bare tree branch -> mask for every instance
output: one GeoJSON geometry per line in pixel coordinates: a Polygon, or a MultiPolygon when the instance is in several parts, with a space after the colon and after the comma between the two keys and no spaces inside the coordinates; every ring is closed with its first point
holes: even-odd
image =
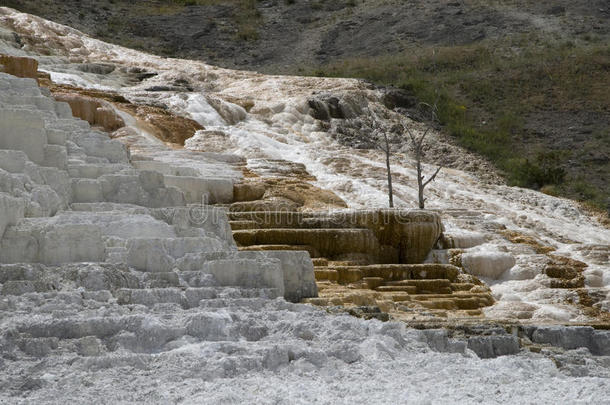
{"type": "Polygon", "coordinates": [[[423,185],[424,187],[432,181],[434,181],[435,178],[439,172],[442,168],[442,166],[439,166],[433,175],[426,181],[425,181],[423,185]]]}
{"type": "MultiPolygon", "coordinates": [[[[404,126],[411,142],[415,153],[415,157],[417,174],[418,192],[419,208],[424,210],[427,199],[424,196],[424,191],[426,186],[435,179],[442,168],[440,165],[433,174],[426,180],[422,172],[422,159],[424,156],[426,151],[430,149],[430,144],[426,142],[426,138],[433,128],[432,124],[427,124],[425,130],[420,135],[416,135],[409,125],[404,124],[404,126]]],[[[437,112],[436,101],[434,104],[420,103],[420,107],[425,107],[429,109],[432,121],[437,119],[436,110],[437,112]]]]}

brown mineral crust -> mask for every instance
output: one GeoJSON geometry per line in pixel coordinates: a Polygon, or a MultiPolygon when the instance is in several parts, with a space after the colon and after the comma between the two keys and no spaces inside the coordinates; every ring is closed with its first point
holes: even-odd
{"type": "Polygon", "coordinates": [[[29,78],[38,79],[38,61],[32,58],[12,56],[3,54],[0,54],[0,71],[15,76],[22,78],[29,78]]]}
{"type": "Polygon", "coordinates": [[[91,89],[86,89],[65,85],[59,85],[48,81],[47,85],[54,96],[60,96],[65,94],[78,95],[104,101],[112,104],[119,109],[129,113],[135,117],[141,123],[148,124],[147,128],[156,136],[163,141],[170,144],[175,147],[182,147],[185,141],[194,135],[196,131],[205,129],[201,125],[194,120],[176,115],[168,111],[158,107],[146,105],[137,105],[131,103],[121,95],[115,92],[91,89]]]}
{"type": "Polygon", "coordinates": [[[511,242],[518,244],[526,244],[530,246],[539,254],[545,254],[554,251],[555,249],[554,247],[543,244],[543,243],[531,236],[526,235],[517,231],[511,230],[504,230],[499,232],[511,242]]]}
{"type": "Polygon", "coordinates": [[[75,93],[61,93],[57,92],[53,94],[55,99],[59,101],[68,103],[71,107],[73,116],[77,117],[90,123],[90,125],[102,127],[106,132],[112,132],[124,126],[125,122],[116,112],[111,104],[107,101],[75,93]]]}

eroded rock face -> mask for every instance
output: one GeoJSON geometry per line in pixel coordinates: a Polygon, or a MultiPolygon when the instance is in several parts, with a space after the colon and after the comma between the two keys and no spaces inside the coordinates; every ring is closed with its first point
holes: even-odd
{"type": "MultiPolygon", "coordinates": [[[[305,302],[324,307],[340,307],[352,315],[368,319],[388,320],[391,315],[403,320],[405,312],[425,317],[436,316],[459,316],[476,317],[482,315],[481,309],[494,303],[489,290],[474,276],[469,277],[478,284],[471,283],[458,267],[448,264],[431,263],[421,264],[406,264],[400,261],[416,262],[423,260],[440,236],[442,227],[438,214],[424,211],[379,210],[359,211],[338,211],[333,213],[263,210],[265,201],[252,201],[252,208],[260,209],[241,212],[231,209],[229,216],[235,239],[243,253],[272,252],[279,250],[296,250],[313,257],[315,280],[319,294],[319,298],[306,298],[305,302]]],[[[287,286],[296,284],[286,281],[287,286]]]]}
{"type": "Polygon", "coordinates": [[[606,356],[610,355],[610,331],[604,330],[596,330],[591,327],[569,327],[569,328],[558,326],[539,326],[525,327],[525,333],[533,343],[548,344],[570,350],[581,348],[587,348],[592,354],[606,356]]]}
{"type": "Polygon", "coordinates": [[[439,215],[432,212],[414,210],[410,211],[398,210],[377,210],[359,212],[354,219],[356,224],[363,226],[373,231],[381,244],[390,246],[398,250],[398,263],[422,263],[440,236],[443,229],[442,223],[439,215]]]}
{"type": "Polygon", "coordinates": [[[261,182],[249,182],[247,183],[242,183],[234,185],[233,197],[235,202],[253,201],[260,200],[264,195],[266,191],[265,185],[261,182]]]}
{"type": "Polygon", "coordinates": [[[17,77],[37,79],[38,75],[38,61],[32,58],[12,56],[0,54],[0,71],[17,77]]]}
{"type": "Polygon", "coordinates": [[[497,336],[491,335],[493,336],[479,336],[468,338],[468,348],[474,351],[480,358],[492,358],[505,355],[517,354],[520,350],[519,340],[516,336],[508,335],[503,335],[497,336]]]}
{"type": "Polygon", "coordinates": [[[426,211],[378,210],[348,211],[329,214],[261,210],[246,212],[232,212],[231,217],[235,220],[249,220],[254,222],[256,228],[261,228],[260,232],[253,231],[240,233],[238,237],[246,245],[275,244],[288,237],[288,228],[293,228],[291,243],[305,245],[313,243],[317,246],[328,246],[321,255],[328,254],[332,256],[350,253],[367,253],[384,263],[422,263],[442,232],[442,223],[438,214],[426,211]],[[276,228],[271,232],[265,232],[266,228],[276,228]],[[307,232],[313,236],[308,239],[304,236],[307,232]],[[350,248],[350,238],[356,238],[350,248]],[[279,228],[287,229],[283,234],[279,228]],[[303,232],[298,232],[295,228],[299,228],[303,232]],[[339,236],[342,231],[344,236],[339,236]],[[335,232],[329,232],[334,228],[335,232]]]}
{"type": "Polygon", "coordinates": [[[4,194],[0,194],[0,240],[7,226],[11,225],[15,225],[19,219],[23,218],[25,209],[25,202],[21,199],[10,196],[3,193],[4,194]]]}
{"type": "Polygon", "coordinates": [[[115,111],[111,105],[105,101],[72,93],[68,94],[64,93],[54,93],[55,100],[68,103],[72,110],[74,116],[86,121],[91,125],[101,127],[108,132],[112,132],[124,126],[125,124],[121,117],[115,111]]]}
{"type": "Polygon", "coordinates": [[[301,302],[303,299],[318,296],[318,290],[315,280],[312,262],[308,253],[304,251],[296,251],[292,252],[284,251],[244,251],[240,252],[240,257],[249,257],[254,258],[263,256],[279,260],[283,271],[284,298],[292,302],[301,302]]]}
{"type": "Polygon", "coordinates": [[[474,247],[483,244],[486,240],[484,235],[480,233],[472,232],[443,232],[442,238],[439,240],[439,244],[442,249],[454,249],[458,248],[463,249],[474,247]]]}
{"type": "Polygon", "coordinates": [[[338,97],[333,94],[320,94],[308,100],[308,105],[310,108],[310,114],[313,118],[324,121],[328,121],[332,119],[350,119],[361,115],[368,104],[366,97],[360,97],[356,94],[344,94],[338,97]]]}
{"type": "Polygon", "coordinates": [[[233,211],[278,211],[268,207],[274,202],[285,201],[280,209],[287,211],[286,207],[292,207],[291,211],[320,211],[341,208],[347,208],[347,204],[332,191],[320,188],[311,184],[306,174],[300,178],[271,177],[253,178],[234,185],[234,197],[235,205],[231,207],[233,211]],[[238,204],[244,201],[248,204],[238,204]]]}

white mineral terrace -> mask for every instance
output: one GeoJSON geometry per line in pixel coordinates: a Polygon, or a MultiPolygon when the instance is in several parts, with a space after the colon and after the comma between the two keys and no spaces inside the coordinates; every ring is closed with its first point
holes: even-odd
{"type": "MultiPolygon", "coordinates": [[[[168,148],[127,114],[120,111],[130,133],[119,141],[73,117],[69,105],[55,101],[31,79],[19,79],[0,72],[0,370],[0,403],[137,403],[259,403],[263,404],[324,403],[556,403],[560,398],[572,403],[610,403],[610,333],[589,328],[532,327],[528,339],[566,349],[555,354],[520,351],[516,337],[501,331],[485,338],[453,339],[446,330],[413,330],[398,322],[367,321],[346,315],[331,315],[313,306],[293,303],[316,293],[312,264],[306,252],[238,252],[224,211],[200,204],[202,194],[212,203],[226,203],[241,173],[232,163],[245,157],[253,171],[263,158],[303,163],[319,187],[333,190],[353,208],[373,208],[386,206],[383,158],[377,152],[359,151],[337,144],[309,113],[308,100],[317,92],[333,93],[353,110],[380,103],[378,92],[355,80],[267,76],[218,68],[199,62],[165,59],[94,40],[76,30],[0,7],[0,53],[34,57],[54,81],[86,88],[113,89],[134,103],[153,103],[194,119],[205,127],[180,150],[168,148]],[[79,63],[114,63],[117,67],[112,74],[84,73],[79,63]],[[136,84],[129,80],[130,68],[158,73],[136,84]],[[223,153],[207,153],[206,131],[221,131],[214,149],[223,153]],[[195,89],[190,93],[171,88],[178,79],[185,79],[195,89]],[[15,46],[13,32],[26,39],[24,47],[15,46]],[[165,86],[168,90],[150,91],[154,86],[165,86]]],[[[463,248],[462,265],[491,285],[497,303],[486,310],[488,318],[525,318],[541,322],[590,320],[575,307],[564,302],[575,293],[548,288],[548,277],[542,273],[545,258],[526,245],[510,243],[497,232],[502,227],[535,237],[560,253],[587,263],[585,286],[605,296],[600,308],[610,310],[610,265],[590,252],[610,246],[610,233],[572,202],[528,190],[483,182],[474,174],[446,168],[428,190],[429,208],[439,210],[453,246],[463,248]]],[[[415,208],[414,170],[409,159],[395,159],[397,205],[415,208]]],[[[435,249],[427,260],[446,262],[446,251],[435,249]]]]}
{"type": "MultiPolygon", "coordinates": [[[[98,89],[113,88],[131,101],[165,106],[173,111],[197,121],[206,128],[185,143],[188,150],[223,150],[225,158],[231,153],[248,159],[249,166],[255,168],[261,159],[281,159],[305,164],[307,170],[317,178],[316,185],[334,191],[353,208],[385,207],[387,199],[383,156],[374,151],[359,151],[339,145],[309,114],[308,99],[319,93],[331,93],[340,98],[346,107],[356,110],[380,103],[378,93],[357,80],[263,75],[218,68],[200,62],[162,58],[94,40],[75,30],[25,14],[5,10],[0,21],[22,35],[29,35],[32,43],[24,48],[34,53],[44,46],[53,49],[53,57],[38,57],[42,67],[57,82],[98,89]],[[85,73],[73,63],[108,62],[122,68],[109,75],[85,73]],[[158,73],[140,83],[130,83],[122,72],[135,68],[158,73]],[[196,91],[187,93],[170,90],[173,83],[181,79],[187,81],[196,91]],[[165,86],[169,91],[146,91],[155,87],[165,86]],[[210,132],[221,133],[225,136],[207,139],[210,132]],[[241,105],[248,105],[248,113],[241,105]]],[[[455,169],[444,169],[427,190],[428,208],[443,210],[445,228],[456,238],[464,237],[469,240],[462,247],[470,249],[471,272],[482,277],[491,285],[498,304],[486,310],[490,316],[512,317],[511,307],[523,315],[523,308],[528,308],[531,318],[541,320],[580,321],[587,320],[573,306],[565,304],[565,300],[574,298],[571,292],[548,294],[546,276],[541,274],[545,259],[531,249],[510,243],[496,231],[503,227],[531,236],[556,249],[557,253],[580,260],[589,265],[585,271],[586,285],[609,295],[610,264],[591,255],[598,245],[607,251],[610,244],[610,230],[601,226],[573,202],[530,190],[483,182],[474,174],[455,169]]],[[[158,161],[171,162],[182,167],[194,166],[207,176],[236,178],[240,174],[222,169],[222,165],[210,165],[204,157],[190,158],[183,152],[169,151],[159,145],[147,151],[158,161]]],[[[397,207],[416,207],[415,170],[408,158],[395,159],[393,170],[401,179],[395,182],[395,199],[397,207]]],[[[5,53],[25,54],[7,44],[5,53]]],[[[600,303],[606,309],[610,308],[610,297],[600,303]]]]}

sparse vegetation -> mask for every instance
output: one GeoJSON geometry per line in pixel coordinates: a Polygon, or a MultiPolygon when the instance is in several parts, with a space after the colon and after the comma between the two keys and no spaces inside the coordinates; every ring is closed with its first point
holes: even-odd
{"type": "Polygon", "coordinates": [[[262,22],[262,16],[256,6],[257,4],[257,0],[239,0],[238,11],[234,16],[237,26],[237,36],[239,39],[249,41],[259,39],[259,28],[262,22]]]}
{"type": "Polygon", "coordinates": [[[78,0],[79,5],[51,0],[4,0],[2,4],[70,25],[107,41],[171,57],[199,58],[224,67],[250,69],[273,74],[307,74],[364,78],[382,85],[394,85],[407,90],[421,101],[431,103],[435,96],[434,89],[439,88],[438,115],[445,131],[459,144],[488,158],[502,171],[511,184],[539,188],[551,186],[556,194],[589,201],[610,211],[610,99],[607,94],[610,83],[610,48],[607,29],[607,11],[580,0],[558,8],[535,0],[447,2],[435,1],[421,2],[419,7],[403,7],[404,1],[327,0],[260,2],[253,0],[154,0],[138,2],[126,0],[78,0]],[[550,168],[547,155],[560,154],[550,168]],[[588,184],[592,189],[584,193],[579,183],[588,184]],[[435,62],[431,57],[430,48],[438,49],[435,62]],[[200,12],[207,18],[191,18],[200,12]],[[314,41],[302,48],[305,39],[314,41]]]}
{"type": "MultiPolygon", "coordinates": [[[[263,21],[262,16],[257,7],[258,0],[230,0],[226,1],[218,0],[159,0],[159,1],[132,6],[134,14],[155,16],[162,15],[175,15],[184,12],[186,8],[194,6],[203,6],[226,5],[233,8],[232,16],[235,32],[235,39],[243,41],[253,41],[259,39],[259,30],[263,21]]],[[[109,18],[105,26],[98,29],[96,35],[102,38],[112,38],[118,35],[124,27],[127,21],[124,15],[109,18]]],[[[173,54],[173,50],[169,49],[164,53],[173,54]]],[[[125,41],[129,41],[132,39],[128,36],[125,41]]]]}
{"type": "MultiPolygon", "coordinates": [[[[459,144],[490,159],[506,176],[511,184],[539,189],[550,185],[559,194],[570,196],[602,206],[610,191],[600,189],[586,180],[575,179],[566,169],[568,158],[579,159],[578,154],[568,152],[550,142],[538,141],[533,145],[525,140],[533,132],[528,118],[538,113],[553,110],[568,114],[584,110],[592,113],[607,114],[610,106],[607,90],[610,86],[610,45],[604,44],[574,46],[568,43],[552,44],[539,39],[524,43],[521,35],[504,43],[481,43],[473,45],[438,48],[434,59],[427,48],[411,49],[401,54],[370,58],[348,58],[311,69],[310,74],[321,76],[364,78],[379,84],[397,86],[410,92],[423,102],[438,104],[438,120],[459,144]],[[589,184],[588,190],[583,190],[583,184],[589,184]]],[[[607,142],[610,136],[607,129],[597,128],[593,136],[583,146],[591,142],[607,142]]]]}

